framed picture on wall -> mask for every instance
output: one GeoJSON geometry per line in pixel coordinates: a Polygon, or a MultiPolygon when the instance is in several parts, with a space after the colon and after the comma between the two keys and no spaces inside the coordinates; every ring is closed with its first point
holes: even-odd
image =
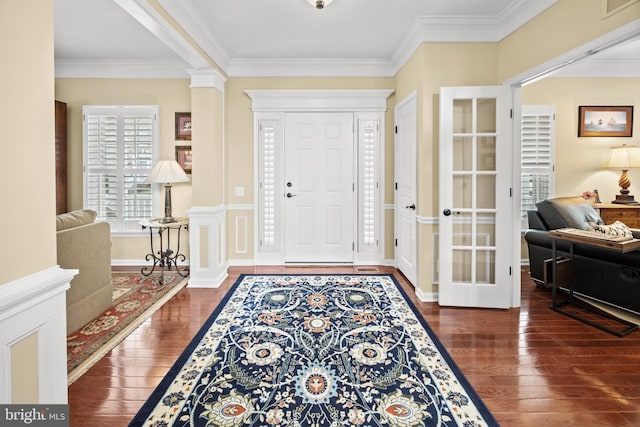
{"type": "Polygon", "coordinates": [[[175,140],[191,140],[191,133],[192,129],[191,124],[191,112],[175,112],[175,140]]]}
{"type": "Polygon", "coordinates": [[[192,153],[191,146],[175,146],[175,156],[178,163],[188,175],[192,173],[192,153]]]}
{"type": "Polygon", "coordinates": [[[631,137],[633,124],[633,106],[579,106],[579,118],[578,137],[631,137]]]}

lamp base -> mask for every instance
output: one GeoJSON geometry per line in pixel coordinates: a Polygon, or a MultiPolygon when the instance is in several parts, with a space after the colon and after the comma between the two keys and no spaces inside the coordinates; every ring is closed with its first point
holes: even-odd
{"type": "Polygon", "coordinates": [[[633,195],[624,194],[620,194],[616,195],[616,199],[611,202],[611,203],[616,204],[633,205],[637,205],[639,203],[638,202],[634,200],[634,196],[633,195]]]}

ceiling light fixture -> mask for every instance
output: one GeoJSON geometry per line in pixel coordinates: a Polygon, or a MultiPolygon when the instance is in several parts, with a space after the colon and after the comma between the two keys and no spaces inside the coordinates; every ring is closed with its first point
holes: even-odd
{"type": "Polygon", "coordinates": [[[307,0],[308,4],[309,3],[317,9],[322,9],[326,6],[327,6],[334,1],[332,0],[307,0]]]}

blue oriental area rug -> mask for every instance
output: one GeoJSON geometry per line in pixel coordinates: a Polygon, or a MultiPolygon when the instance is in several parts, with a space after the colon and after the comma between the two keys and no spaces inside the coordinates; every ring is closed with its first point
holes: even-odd
{"type": "Polygon", "coordinates": [[[495,420],[391,275],[242,275],[223,302],[211,316],[133,420],[130,426],[315,426],[498,426],[495,420]]]}

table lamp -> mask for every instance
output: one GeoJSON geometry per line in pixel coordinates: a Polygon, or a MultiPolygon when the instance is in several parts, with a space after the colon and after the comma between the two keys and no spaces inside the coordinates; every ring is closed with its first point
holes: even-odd
{"type": "Polygon", "coordinates": [[[617,146],[611,147],[609,158],[604,167],[621,169],[622,173],[617,185],[621,186],[620,194],[616,194],[616,199],[612,201],[612,203],[619,204],[634,205],[639,203],[634,200],[634,196],[629,194],[628,188],[630,187],[631,183],[627,173],[630,168],[635,168],[640,167],[640,147],[634,146],[623,145],[621,146],[617,146]]]}
{"type": "Polygon", "coordinates": [[[186,182],[190,180],[180,165],[174,160],[160,160],[151,171],[149,175],[144,182],[147,183],[164,183],[165,191],[165,216],[160,221],[160,223],[167,223],[176,222],[172,215],[171,190],[172,183],[179,182],[186,182]]]}

